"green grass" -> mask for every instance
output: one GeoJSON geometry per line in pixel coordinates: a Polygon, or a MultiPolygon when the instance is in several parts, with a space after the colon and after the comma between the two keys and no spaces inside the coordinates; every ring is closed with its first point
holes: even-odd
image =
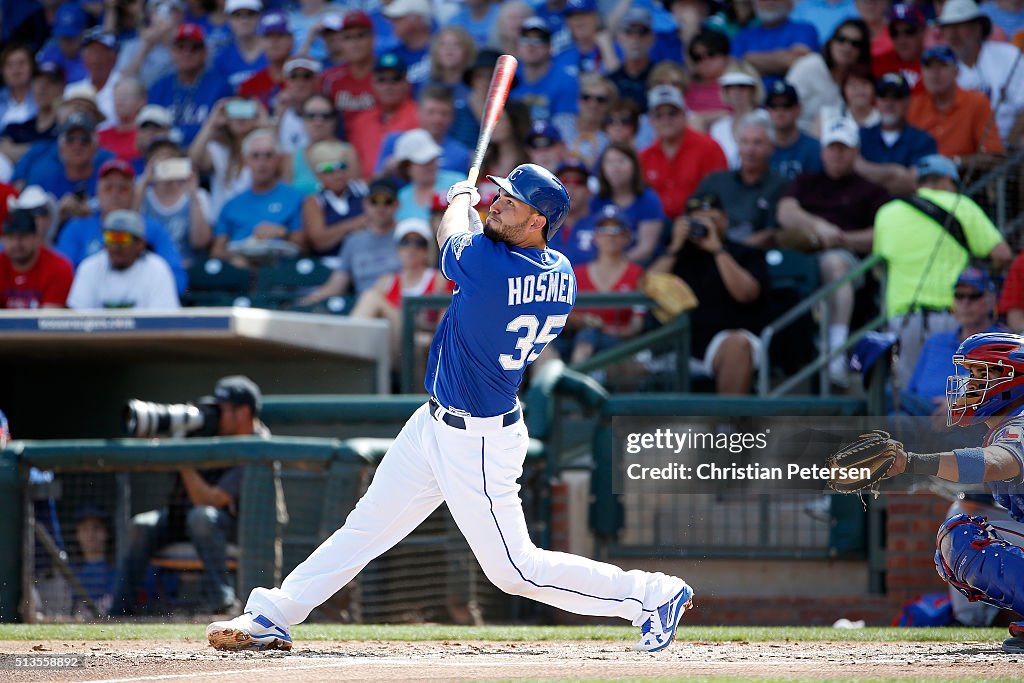
{"type": "MultiPolygon", "coordinates": [[[[636,637],[636,629],[628,626],[512,626],[492,625],[479,627],[440,625],[353,625],[310,624],[293,627],[295,641],[356,640],[413,641],[522,641],[587,640],[629,641],[636,637]]],[[[976,629],[964,628],[888,628],[834,629],[827,627],[789,627],[683,626],[678,635],[679,640],[720,642],[739,641],[796,641],[871,642],[905,641],[932,642],[1001,641],[1007,637],[1005,629],[997,628],[976,629]]],[[[0,625],[0,640],[204,640],[206,623],[185,624],[112,623],[90,624],[0,625]]]]}

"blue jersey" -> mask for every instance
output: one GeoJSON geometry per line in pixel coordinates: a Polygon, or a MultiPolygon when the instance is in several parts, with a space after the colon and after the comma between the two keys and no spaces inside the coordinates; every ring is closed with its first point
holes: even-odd
{"type": "Polygon", "coordinates": [[[466,232],[450,236],[441,251],[441,270],[456,286],[451,304],[442,319],[430,349],[424,387],[443,407],[467,413],[473,417],[489,417],[503,414],[515,408],[518,390],[527,367],[562,330],[576,299],[576,282],[570,262],[554,249],[512,247],[477,233],[466,232]]]}
{"type": "Polygon", "coordinates": [[[1022,475],[1012,480],[988,482],[995,500],[1006,509],[1015,521],[1024,523],[1024,488],[1021,483],[1024,478],[1024,406],[1015,410],[1016,414],[1008,417],[988,433],[983,446],[997,445],[1006,449],[1016,458],[1021,468],[1022,475]]]}
{"type": "Polygon", "coordinates": [[[163,106],[170,110],[175,127],[181,133],[183,145],[190,144],[207,118],[212,112],[217,101],[223,98],[232,96],[233,92],[228,84],[225,76],[209,69],[203,73],[193,85],[186,86],[180,83],[175,72],[158,80],[149,90],[149,103],[163,106]]]}

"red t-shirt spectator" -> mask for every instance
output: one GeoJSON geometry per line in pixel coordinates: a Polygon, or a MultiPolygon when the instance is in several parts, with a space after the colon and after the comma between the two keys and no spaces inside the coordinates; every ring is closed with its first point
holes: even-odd
{"type": "Polygon", "coordinates": [[[37,260],[29,270],[22,272],[15,271],[7,254],[0,252],[0,308],[17,309],[35,309],[48,306],[65,307],[73,278],[73,267],[67,259],[46,247],[41,245],[37,260]]]}
{"type": "Polygon", "coordinates": [[[923,84],[920,61],[905,62],[894,51],[885,55],[872,59],[872,69],[876,78],[880,78],[887,73],[900,73],[911,88],[912,94],[925,93],[923,84]]]}
{"type": "Polygon", "coordinates": [[[372,178],[382,142],[389,133],[411,130],[419,126],[417,106],[413,100],[408,99],[385,121],[378,107],[354,113],[351,118],[352,125],[347,128],[348,137],[356,151],[365,179],[372,178]]]}
{"type": "Polygon", "coordinates": [[[347,132],[353,130],[350,126],[352,117],[355,113],[371,109],[375,104],[373,89],[373,73],[371,69],[364,77],[358,78],[352,74],[350,66],[346,64],[327,69],[322,76],[322,90],[334,103],[336,109],[343,114],[347,132]]]}
{"type": "Polygon", "coordinates": [[[659,195],[666,215],[671,220],[683,213],[686,201],[706,175],[716,171],[725,170],[728,166],[726,158],[718,144],[709,136],[688,128],[684,132],[679,146],[673,158],[669,159],[658,141],[640,153],[639,158],[646,182],[659,195]]]}
{"type": "MultiPolygon", "coordinates": [[[[628,326],[634,317],[642,316],[644,312],[644,307],[618,309],[604,307],[599,309],[577,309],[577,313],[596,316],[602,319],[605,330],[620,330],[628,326]]],[[[640,290],[639,282],[644,273],[641,267],[633,263],[629,263],[620,278],[608,291],[613,292],[634,292],[640,290]]],[[[592,292],[600,292],[590,278],[588,263],[574,268],[577,284],[577,293],[592,292]]]]}
{"type": "Polygon", "coordinates": [[[998,303],[998,311],[1000,315],[1005,315],[1012,309],[1024,310],[1024,252],[1020,252],[1014,259],[1009,269],[998,303]]]}
{"type": "Polygon", "coordinates": [[[8,199],[12,197],[17,197],[19,194],[16,188],[11,184],[0,182],[0,226],[6,221],[9,212],[8,205],[8,199]]]}
{"type": "Polygon", "coordinates": [[[284,86],[284,81],[275,81],[271,75],[268,68],[263,68],[251,76],[238,87],[238,95],[245,98],[258,99],[269,111],[273,111],[274,102],[278,94],[284,86]]]}
{"type": "Polygon", "coordinates": [[[136,160],[140,155],[136,147],[137,131],[134,127],[126,131],[119,131],[115,126],[111,126],[97,132],[97,139],[100,147],[109,150],[119,158],[130,162],[136,160]]]}

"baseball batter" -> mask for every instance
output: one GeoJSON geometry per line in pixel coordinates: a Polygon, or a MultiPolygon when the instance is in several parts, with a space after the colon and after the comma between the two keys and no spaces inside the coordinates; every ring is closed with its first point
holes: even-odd
{"type": "Polygon", "coordinates": [[[681,578],[635,570],[629,571],[581,557],[538,549],[530,540],[517,491],[529,440],[516,394],[526,369],[561,331],[575,302],[576,284],[569,261],[546,245],[568,214],[570,198],[561,181],[541,166],[526,164],[515,168],[507,178],[488,176],[500,189],[483,225],[474,206],[481,200],[473,184],[465,180],[449,188],[449,205],[437,233],[442,273],[456,285],[452,303],[441,321],[430,350],[425,387],[431,398],[406,423],[376,471],[373,481],[344,524],[285,579],[280,588],[257,588],[250,594],[243,616],[208,625],[209,644],[221,650],[291,648],[290,626],[304,621],[310,612],[353,579],[366,564],[399,542],[443,502],[447,505],[489,580],[508,593],[528,597],[577,614],[623,617],[642,629],[637,650],[658,651],[672,642],[680,617],[691,604],[692,590],[681,578]]]}

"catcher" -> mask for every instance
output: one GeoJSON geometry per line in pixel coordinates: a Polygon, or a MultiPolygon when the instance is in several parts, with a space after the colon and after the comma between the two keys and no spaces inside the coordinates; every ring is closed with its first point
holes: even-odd
{"type": "MultiPolygon", "coordinates": [[[[876,490],[880,481],[905,472],[937,476],[945,480],[967,484],[987,482],[997,503],[1004,507],[1015,521],[1024,522],[1024,345],[1024,336],[998,332],[973,335],[961,343],[952,359],[956,374],[947,378],[947,426],[964,426],[984,422],[989,428],[983,447],[963,448],[941,453],[910,453],[880,430],[866,435],[830,458],[830,467],[867,467],[872,474],[867,480],[830,480],[830,486],[841,492],[876,490]]],[[[1020,546],[1021,534],[992,524],[985,517],[957,514],[944,521],[938,530],[934,560],[937,574],[973,602],[980,601],[1024,614],[1024,548],[1020,546]]],[[[1003,651],[1024,654],[1024,620],[1009,624],[1010,638],[1003,642],[1003,651]]]]}

